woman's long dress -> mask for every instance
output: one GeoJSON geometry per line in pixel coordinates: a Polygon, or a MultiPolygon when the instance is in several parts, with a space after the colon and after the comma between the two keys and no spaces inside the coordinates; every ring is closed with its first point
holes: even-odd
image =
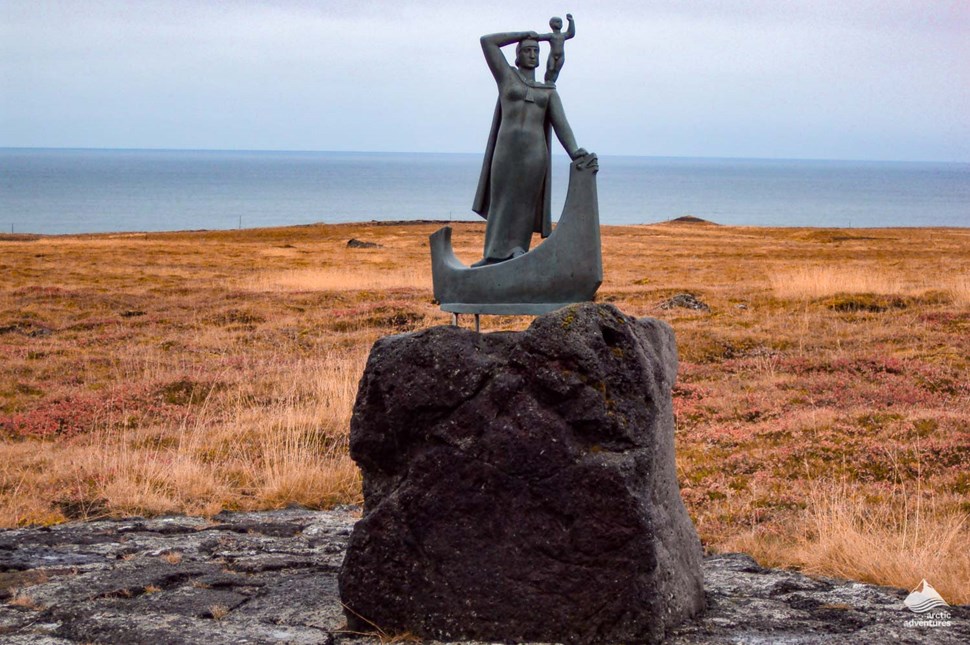
{"type": "Polygon", "coordinates": [[[550,157],[547,135],[546,112],[553,89],[527,83],[514,69],[508,80],[500,89],[501,121],[498,128],[490,171],[489,200],[485,238],[484,259],[491,261],[501,261],[528,251],[536,224],[536,214],[540,211],[550,157]]]}

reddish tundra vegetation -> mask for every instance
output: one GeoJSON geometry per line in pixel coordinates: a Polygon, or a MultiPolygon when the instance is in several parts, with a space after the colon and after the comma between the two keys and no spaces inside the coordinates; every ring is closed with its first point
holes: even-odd
{"type": "MultiPolygon", "coordinates": [[[[54,237],[2,236],[0,245],[0,525],[9,527],[108,516],[269,508],[297,504],[318,508],[360,500],[359,474],[347,455],[347,424],[369,346],[380,336],[449,322],[431,298],[427,236],[437,227],[429,224],[358,224],[236,231],[54,237]],[[378,243],[377,248],[347,248],[350,238],[378,243]]],[[[675,400],[679,475],[685,501],[709,551],[744,550],[767,564],[911,588],[926,576],[951,604],[970,600],[970,229],[770,229],[670,223],[650,226],[604,227],[605,282],[597,297],[633,315],[663,318],[677,331],[681,365],[675,400]]],[[[469,263],[480,253],[483,225],[455,224],[456,251],[469,263]]],[[[487,317],[482,331],[523,329],[528,317],[487,317]]]]}

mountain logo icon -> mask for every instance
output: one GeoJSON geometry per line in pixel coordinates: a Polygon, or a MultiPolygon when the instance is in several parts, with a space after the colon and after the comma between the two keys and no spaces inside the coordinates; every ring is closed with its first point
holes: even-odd
{"type": "Polygon", "coordinates": [[[904,601],[904,605],[914,613],[924,613],[936,608],[950,606],[924,578],[921,583],[911,592],[904,601]]]}

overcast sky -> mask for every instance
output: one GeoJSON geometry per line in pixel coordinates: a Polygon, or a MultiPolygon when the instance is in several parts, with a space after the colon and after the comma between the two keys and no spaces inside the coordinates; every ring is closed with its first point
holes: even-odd
{"type": "Polygon", "coordinates": [[[478,2],[313,0],[237,1],[0,0],[0,146],[482,152],[497,92],[477,42],[481,34],[514,30],[548,31],[548,17],[573,12],[578,36],[566,44],[566,61],[557,86],[580,145],[602,154],[685,156],[970,161],[970,0],[781,0],[505,1],[478,2]]]}

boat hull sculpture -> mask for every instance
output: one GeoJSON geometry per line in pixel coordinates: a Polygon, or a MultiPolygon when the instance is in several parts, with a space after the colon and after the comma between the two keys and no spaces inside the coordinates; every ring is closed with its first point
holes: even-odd
{"type": "Polygon", "coordinates": [[[545,241],[529,252],[498,263],[472,267],[464,265],[454,254],[451,242],[452,227],[444,227],[430,236],[434,295],[442,310],[458,314],[522,314],[539,315],[576,302],[591,301],[602,281],[602,264],[596,179],[598,161],[595,154],[587,154],[571,162],[566,201],[558,224],[545,241]]]}

